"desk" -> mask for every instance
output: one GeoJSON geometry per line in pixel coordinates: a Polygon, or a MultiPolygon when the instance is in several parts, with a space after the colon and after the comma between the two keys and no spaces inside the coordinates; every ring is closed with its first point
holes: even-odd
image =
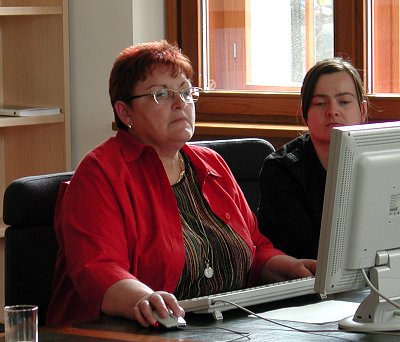
{"type": "MultiPolygon", "coordinates": [[[[230,341],[240,336],[217,329],[226,328],[238,331],[250,333],[250,339],[243,338],[239,341],[272,341],[276,342],[305,341],[321,342],[326,341],[382,341],[386,342],[399,340],[399,336],[393,336],[382,334],[368,334],[341,332],[320,333],[317,335],[294,331],[254,317],[248,317],[248,313],[238,310],[223,311],[224,320],[215,322],[211,314],[187,314],[186,319],[188,326],[184,330],[144,329],[134,322],[118,318],[104,317],[95,321],[58,329],[40,328],[39,337],[39,342],[54,341],[60,342],[69,341],[73,342],[112,341],[170,342],[175,341],[185,342],[202,341],[230,341]]],[[[257,313],[279,308],[302,305],[317,302],[318,298],[315,294],[277,302],[259,305],[248,308],[257,313]]],[[[280,321],[296,328],[310,330],[337,330],[337,323],[330,323],[319,325],[280,321]]],[[[368,292],[363,291],[356,293],[334,296],[333,299],[355,301],[360,302],[368,292]]]]}

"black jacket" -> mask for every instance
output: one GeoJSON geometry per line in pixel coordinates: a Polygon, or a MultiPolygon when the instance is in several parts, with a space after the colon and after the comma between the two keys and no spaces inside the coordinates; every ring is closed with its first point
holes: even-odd
{"type": "Polygon", "coordinates": [[[265,159],[260,175],[260,182],[261,196],[258,211],[258,216],[260,231],[270,239],[276,247],[288,254],[298,258],[307,258],[316,259],[317,255],[325,185],[326,171],[321,164],[308,133],[291,141],[265,159]]]}

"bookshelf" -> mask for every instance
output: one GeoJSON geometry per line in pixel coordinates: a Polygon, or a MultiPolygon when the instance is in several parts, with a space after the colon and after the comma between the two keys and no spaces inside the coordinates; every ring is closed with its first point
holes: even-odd
{"type": "MultiPolygon", "coordinates": [[[[14,105],[32,107],[60,107],[63,114],[25,117],[0,117],[0,260],[0,307],[4,305],[4,274],[3,270],[4,246],[4,233],[5,227],[2,217],[3,197],[5,188],[13,180],[24,176],[65,171],[71,168],[70,127],[69,63],[68,0],[0,0],[0,105],[14,105]]],[[[3,321],[2,309],[0,311],[0,321],[3,321]]]]}

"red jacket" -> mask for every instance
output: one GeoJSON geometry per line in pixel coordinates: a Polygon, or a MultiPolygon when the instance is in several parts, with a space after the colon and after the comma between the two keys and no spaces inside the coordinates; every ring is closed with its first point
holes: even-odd
{"type": "MultiPolygon", "coordinates": [[[[112,284],[125,278],[136,278],[156,290],[174,292],[184,266],[185,258],[181,224],[176,200],[160,159],[153,148],[139,144],[128,132],[120,130],[117,134],[93,150],[82,160],[69,184],[65,182],[61,187],[55,214],[55,228],[59,246],[53,296],[47,312],[47,325],[55,325],[95,319],[100,315],[103,295],[112,284]]],[[[212,150],[194,145],[186,145],[182,148],[190,160],[200,183],[202,192],[212,211],[235,230],[247,243],[253,254],[251,285],[258,282],[254,275],[259,274],[260,267],[272,256],[283,253],[273,247],[270,241],[259,232],[255,215],[250,209],[243,194],[224,160],[212,150]]]]}

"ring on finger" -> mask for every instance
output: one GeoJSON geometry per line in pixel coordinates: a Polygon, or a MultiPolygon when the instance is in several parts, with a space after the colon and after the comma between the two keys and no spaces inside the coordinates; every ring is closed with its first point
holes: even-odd
{"type": "Polygon", "coordinates": [[[141,304],[141,305],[145,307],[149,307],[150,306],[150,302],[147,300],[143,300],[141,304]]]}

